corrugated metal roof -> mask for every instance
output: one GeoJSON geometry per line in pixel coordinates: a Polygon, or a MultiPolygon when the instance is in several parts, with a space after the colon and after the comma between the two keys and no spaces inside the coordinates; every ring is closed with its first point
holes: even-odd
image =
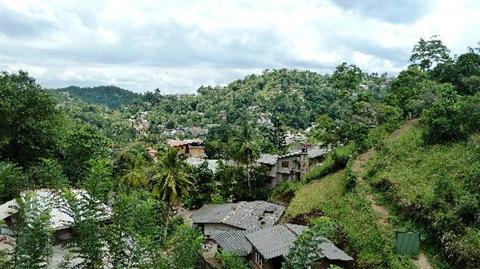
{"type": "Polygon", "coordinates": [[[247,230],[254,230],[275,225],[283,214],[285,207],[280,205],[264,201],[252,201],[250,202],[241,202],[233,204],[206,205],[193,213],[192,218],[193,223],[220,223],[247,230]]]}
{"type": "MultiPolygon", "coordinates": [[[[71,212],[68,212],[69,208],[65,199],[60,194],[58,190],[46,189],[39,189],[31,191],[33,200],[40,208],[48,208],[50,211],[50,216],[51,228],[55,230],[59,230],[67,228],[71,226],[73,222],[73,218],[71,216],[71,212]]],[[[0,218],[4,219],[18,212],[18,205],[15,199],[8,202],[0,206],[0,218]]],[[[99,221],[109,219],[112,213],[111,208],[100,202],[98,204],[98,209],[102,216],[99,221]]],[[[78,201],[84,201],[91,198],[87,191],[78,189],[72,189],[72,191],[78,201]]],[[[22,192],[20,196],[21,198],[25,197],[27,192],[22,192]]]]}
{"type": "Polygon", "coordinates": [[[287,257],[290,248],[293,244],[296,239],[297,235],[290,230],[284,225],[275,225],[275,226],[263,229],[252,233],[247,235],[246,236],[248,240],[258,251],[265,259],[269,259],[281,256],[287,257]]]}
{"type": "MultiPolygon", "coordinates": [[[[307,227],[305,226],[287,223],[283,225],[277,225],[250,233],[246,235],[247,240],[256,248],[265,259],[270,259],[281,256],[286,257],[290,249],[293,245],[296,239],[307,227]]],[[[318,258],[326,258],[330,260],[351,261],[354,259],[337,247],[332,242],[326,238],[319,236],[314,239],[321,242],[315,252],[318,258]]]]}
{"type": "Polygon", "coordinates": [[[230,232],[225,232],[212,235],[212,237],[222,249],[233,252],[241,256],[246,256],[251,253],[252,247],[250,243],[246,238],[245,235],[251,231],[228,231],[230,232]]]}
{"type": "Polygon", "coordinates": [[[319,245],[319,249],[320,249],[322,254],[328,259],[331,260],[347,261],[351,261],[354,259],[353,258],[340,249],[334,245],[331,241],[327,240],[327,241],[319,245]]]}

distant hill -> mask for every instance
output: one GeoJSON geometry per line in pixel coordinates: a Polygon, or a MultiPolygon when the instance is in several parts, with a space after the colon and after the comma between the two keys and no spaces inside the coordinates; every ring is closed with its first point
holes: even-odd
{"type": "Polygon", "coordinates": [[[78,98],[85,102],[89,103],[102,104],[111,108],[116,108],[125,105],[129,105],[142,98],[142,95],[114,86],[81,87],[73,86],[57,89],[54,91],[61,92],[67,92],[74,97],[78,98]]]}

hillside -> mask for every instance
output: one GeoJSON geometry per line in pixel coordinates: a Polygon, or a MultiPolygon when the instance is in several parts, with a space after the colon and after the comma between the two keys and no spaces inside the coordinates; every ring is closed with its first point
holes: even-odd
{"type": "Polygon", "coordinates": [[[390,78],[382,75],[362,73],[356,66],[343,64],[333,75],[329,76],[310,71],[280,69],[266,70],[262,73],[249,75],[242,79],[236,80],[223,87],[200,86],[196,95],[162,95],[158,92],[145,94],[145,100],[153,105],[144,109],[154,112],[151,117],[153,121],[176,126],[203,126],[213,123],[219,123],[225,120],[229,123],[236,123],[248,120],[262,120],[276,122],[288,128],[295,129],[306,129],[322,114],[327,114],[335,119],[341,117],[352,102],[343,97],[350,96],[351,92],[358,90],[376,100],[380,100],[385,94],[390,78]],[[344,80],[352,81],[346,85],[337,82],[344,80]]]}
{"type": "Polygon", "coordinates": [[[466,141],[432,146],[425,146],[422,141],[422,128],[417,121],[409,121],[377,146],[355,159],[352,169],[356,175],[358,182],[354,191],[346,191],[346,170],[342,170],[311,182],[297,191],[287,210],[286,219],[307,222],[317,215],[325,215],[337,221],[345,233],[349,250],[357,255],[358,268],[453,268],[441,256],[450,255],[449,261],[456,264],[455,268],[478,268],[479,247],[478,220],[474,215],[478,210],[478,179],[480,163],[478,152],[480,145],[479,134],[473,135],[466,141]],[[393,254],[393,235],[396,230],[419,230],[422,238],[421,248],[429,255],[428,261],[421,253],[420,260],[408,261],[393,254]]]}
{"type": "Polygon", "coordinates": [[[101,104],[107,106],[111,108],[117,108],[125,105],[129,105],[140,99],[141,99],[141,95],[132,92],[115,86],[107,86],[87,87],[83,87],[72,86],[64,88],[54,90],[60,92],[65,92],[69,93],[72,97],[77,98],[85,102],[90,103],[101,104]]]}

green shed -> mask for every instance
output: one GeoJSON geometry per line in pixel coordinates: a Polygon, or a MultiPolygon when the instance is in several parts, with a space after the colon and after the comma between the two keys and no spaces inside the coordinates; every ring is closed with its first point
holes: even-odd
{"type": "Polygon", "coordinates": [[[420,237],[418,232],[398,232],[397,230],[396,235],[396,253],[400,255],[409,255],[418,256],[419,252],[420,237]]]}

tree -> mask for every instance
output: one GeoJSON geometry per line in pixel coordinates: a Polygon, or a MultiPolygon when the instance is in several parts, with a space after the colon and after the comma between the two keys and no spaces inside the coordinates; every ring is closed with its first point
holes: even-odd
{"type": "Polygon", "coordinates": [[[364,76],[360,68],[355,65],[349,65],[344,62],[336,67],[336,69],[331,77],[331,83],[334,88],[341,91],[341,95],[345,95],[350,94],[358,90],[359,86],[362,81],[364,76]]]}
{"type": "Polygon", "coordinates": [[[193,269],[198,268],[198,264],[202,257],[201,254],[203,240],[203,236],[200,231],[191,227],[181,222],[178,226],[173,229],[172,235],[165,243],[168,264],[170,269],[193,269]]]}
{"type": "Polygon", "coordinates": [[[50,205],[43,200],[42,197],[37,197],[31,192],[26,192],[21,198],[17,199],[18,209],[18,221],[14,230],[16,241],[13,260],[15,269],[40,269],[47,268],[49,259],[52,253],[53,239],[53,231],[50,225],[50,205]]]}
{"type": "Polygon", "coordinates": [[[72,227],[76,236],[75,240],[65,242],[66,247],[70,249],[73,254],[73,258],[79,258],[82,262],[74,267],[81,269],[99,269],[104,268],[104,258],[107,255],[106,250],[107,248],[105,238],[106,233],[101,221],[105,219],[107,213],[101,209],[98,201],[87,193],[81,192],[76,193],[67,190],[62,193],[62,197],[67,201],[63,205],[62,211],[70,216],[73,220],[72,227]]]}
{"type": "Polygon", "coordinates": [[[431,71],[433,67],[439,64],[443,64],[451,61],[450,52],[449,50],[442,42],[437,36],[432,36],[429,40],[425,40],[421,37],[416,45],[414,45],[410,59],[413,64],[417,65],[424,71],[431,71]]]}
{"type": "Polygon", "coordinates": [[[154,174],[149,181],[154,196],[167,204],[167,209],[165,235],[166,236],[168,224],[172,206],[178,203],[182,197],[188,194],[188,190],[192,185],[190,178],[186,171],[187,167],[185,162],[178,154],[177,150],[170,148],[161,156],[159,161],[155,165],[154,170],[154,174]]]}
{"type": "Polygon", "coordinates": [[[78,122],[75,122],[69,129],[65,138],[65,142],[64,157],[62,161],[65,173],[73,185],[80,183],[85,179],[90,169],[88,161],[97,157],[104,157],[108,155],[107,149],[108,139],[99,132],[96,128],[89,125],[78,122]]]}
{"type": "Polygon", "coordinates": [[[112,259],[112,265],[116,268],[156,268],[154,264],[163,262],[160,256],[162,241],[162,230],[164,223],[162,218],[164,207],[158,200],[152,198],[148,192],[144,191],[135,191],[128,194],[120,193],[115,200],[113,214],[111,221],[107,229],[107,238],[109,253],[112,259]]]}
{"type": "Polygon", "coordinates": [[[8,201],[18,196],[22,190],[28,188],[28,180],[22,171],[20,167],[12,163],[4,162],[0,162],[0,202],[3,203],[8,201]]]}
{"type": "Polygon", "coordinates": [[[211,196],[213,193],[215,188],[214,175],[208,166],[208,162],[204,161],[199,167],[192,167],[191,172],[191,177],[193,180],[193,185],[190,191],[188,196],[184,197],[183,202],[184,206],[194,209],[199,208],[205,204],[211,202],[211,196]]]}
{"type": "Polygon", "coordinates": [[[46,91],[45,91],[25,72],[21,71],[17,74],[11,74],[4,72],[0,73],[0,155],[4,158],[23,166],[24,165],[36,161],[40,158],[49,158],[57,155],[60,152],[59,145],[60,134],[58,130],[64,120],[63,116],[57,108],[55,102],[46,91]]]}
{"type": "Polygon", "coordinates": [[[249,168],[255,161],[259,156],[259,147],[257,143],[257,137],[255,131],[248,122],[244,122],[237,131],[236,135],[232,138],[232,142],[231,155],[233,159],[242,164],[246,166],[246,174],[248,185],[249,190],[251,190],[250,175],[250,170],[249,168]]]}
{"type": "Polygon", "coordinates": [[[315,121],[315,126],[309,135],[317,142],[321,143],[324,145],[334,145],[338,143],[340,138],[338,137],[337,130],[337,126],[334,120],[327,115],[322,115],[315,121]]]}
{"type": "Polygon", "coordinates": [[[320,217],[320,218],[312,221],[312,227],[307,229],[298,237],[289,251],[283,268],[290,269],[302,269],[307,268],[326,257],[322,253],[321,247],[323,242],[328,242],[329,238],[334,239],[338,239],[343,237],[339,227],[333,220],[327,217],[320,217]]]}
{"type": "Polygon", "coordinates": [[[30,181],[29,184],[32,188],[47,188],[60,189],[68,186],[68,181],[67,177],[63,173],[63,169],[61,165],[54,159],[48,159],[41,158],[39,161],[29,167],[26,172],[30,181]]]}
{"type": "Polygon", "coordinates": [[[108,202],[110,192],[111,192],[113,184],[112,175],[112,163],[110,159],[97,158],[87,161],[90,167],[86,179],[82,183],[83,187],[94,197],[104,202],[108,202]]]}

